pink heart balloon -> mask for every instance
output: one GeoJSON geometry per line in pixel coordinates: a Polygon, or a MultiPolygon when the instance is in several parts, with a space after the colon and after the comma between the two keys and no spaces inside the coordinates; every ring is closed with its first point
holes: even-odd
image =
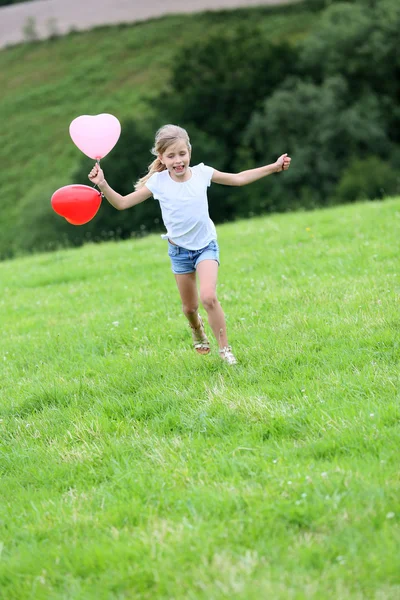
{"type": "Polygon", "coordinates": [[[70,135],[74,143],[81,151],[92,159],[99,160],[108,154],[116,144],[120,136],[121,130],[121,126],[119,120],[111,114],[104,113],[95,116],[89,115],[83,115],[78,117],[71,122],[69,129],[70,135]]]}

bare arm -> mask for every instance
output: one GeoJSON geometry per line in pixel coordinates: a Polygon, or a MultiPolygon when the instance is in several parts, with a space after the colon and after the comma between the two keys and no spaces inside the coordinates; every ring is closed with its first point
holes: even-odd
{"type": "Polygon", "coordinates": [[[152,196],[152,192],[145,186],[125,196],[123,196],[111,188],[105,179],[97,185],[107,200],[118,210],[123,210],[129,208],[142,202],[152,196]]]}
{"type": "Polygon", "coordinates": [[[104,173],[97,163],[96,163],[89,175],[90,181],[97,185],[106,198],[110,203],[113,206],[118,210],[123,210],[140,203],[152,196],[152,192],[145,186],[125,196],[123,196],[111,188],[104,177],[104,173]]]}
{"type": "Polygon", "coordinates": [[[291,160],[291,158],[284,154],[274,163],[261,167],[240,172],[241,173],[225,173],[215,170],[212,177],[212,182],[232,186],[243,186],[249,184],[273,173],[280,172],[289,168],[291,160]]]}

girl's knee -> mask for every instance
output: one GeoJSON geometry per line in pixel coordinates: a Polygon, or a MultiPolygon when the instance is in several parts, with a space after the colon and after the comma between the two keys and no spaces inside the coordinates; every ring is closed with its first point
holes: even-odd
{"type": "Polygon", "coordinates": [[[194,314],[198,312],[198,305],[184,305],[183,303],[182,308],[182,310],[185,315],[190,315],[194,314]]]}
{"type": "Polygon", "coordinates": [[[215,292],[204,292],[204,293],[200,295],[201,302],[204,307],[207,311],[211,310],[214,308],[218,301],[215,292]]]}

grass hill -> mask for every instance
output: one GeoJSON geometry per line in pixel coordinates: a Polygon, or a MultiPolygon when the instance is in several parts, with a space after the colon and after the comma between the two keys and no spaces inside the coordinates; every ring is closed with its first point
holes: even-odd
{"type": "Polygon", "coordinates": [[[218,295],[226,313],[231,341],[240,362],[235,368],[220,363],[214,343],[213,354],[202,358],[193,352],[163,242],[156,236],[123,242],[113,242],[17,259],[0,263],[2,328],[1,383],[0,589],[4,598],[193,599],[395,599],[399,593],[400,503],[398,465],[400,438],[399,381],[399,280],[398,233],[400,198],[381,203],[357,204],[309,213],[286,214],[223,225],[219,229],[222,262],[218,295]]]}
{"type": "MultiPolygon", "coordinates": [[[[0,257],[11,257],[18,249],[18,238],[28,223],[35,204],[42,202],[50,213],[50,195],[59,187],[72,183],[72,175],[83,155],[72,143],[68,131],[70,122],[80,114],[114,113],[121,121],[129,117],[141,118],[152,113],[152,101],[167,84],[174,55],[183,44],[195,43],[209,33],[243,22],[256,23],[262,27],[268,39],[296,39],[306,33],[315,21],[317,14],[300,5],[296,6],[254,8],[223,12],[172,16],[130,26],[106,27],[83,33],[73,33],[63,38],[12,47],[0,52],[0,112],[2,119],[2,142],[0,146],[0,163],[2,167],[2,208],[0,224],[0,257]]],[[[133,180],[140,174],[132,173],[133,180]]]]}

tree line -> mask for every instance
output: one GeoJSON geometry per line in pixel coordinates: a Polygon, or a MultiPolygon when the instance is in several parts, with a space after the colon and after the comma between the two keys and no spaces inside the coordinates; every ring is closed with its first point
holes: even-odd
{"type": "MultiPolygon", "coordinates": [[[[365,199],[378,199],[400,193],[400,54],[398,50],[398,33],[400,29],[400,3],[396,0],[305,0],[310,7],[321,12],[317,25],[300,41],[274,43],[268,40],[260,27],[241,25],[227,29],[221,24],[220,30],[197,43],[179,49],[173,64],[169,84],[152,103],[152,116],[146,120],[131,119],[122,123],[121,139],[103,164],[109,184],[123,194],[129,193],[152,159],[150,152],[156,129],[167,122],[179,124],[188,130],[193,146],[192,164],[203,162],[223,171],[240,171],[272,162],[285,151],[293,157],[292,169],[242,188],[211,186],[209,193],[210,215],[216,223],[273,212],[312,208],[365,199]]],[[[150,200],[127,212],[117,212],[105,202],[98,214],[91,222],[80,228],[73,228],[58,220],[59,231],[51,234],[75,244],[112,238],[125,238],[163,229],[158,203],[150,200]]],[[[84,158],[73,175],[73,182],[86,183],[91,162],[84,158]]]]}

